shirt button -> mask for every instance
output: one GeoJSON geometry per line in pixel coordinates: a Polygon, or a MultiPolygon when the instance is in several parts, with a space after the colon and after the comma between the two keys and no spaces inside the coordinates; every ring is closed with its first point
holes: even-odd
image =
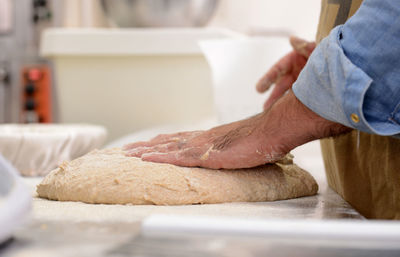
{"type": "Polygon", "coordinates": [[[351,119],[354,123],[358,123],[359,121],[359,116],[357,114],[353,113],[352,113],[350,117],[351,117],[351,119]]]}

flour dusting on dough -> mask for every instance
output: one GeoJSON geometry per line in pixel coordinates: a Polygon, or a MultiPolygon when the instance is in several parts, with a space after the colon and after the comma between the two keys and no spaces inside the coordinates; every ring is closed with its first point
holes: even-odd
{"type": "Polygon", "coordinates": [[[40,197],[60,201],[79,201],[89,203],[120,204],[141,204],[174,205],[205,203],[241,202],[268,201],[287,199],[317,194],[318,186],[311,175],[294,164],[290,156],[280,163],[270,164],[248,169],[228,170],[215,170],[200,168],[181,167],[169,164],[146,162],[134,157],[127,157],[122,149],[114,148],[112,149],[96,150],[75,160],[63,163],[44,178],[43,182],[37,186],[37,191],[40,197]]]}

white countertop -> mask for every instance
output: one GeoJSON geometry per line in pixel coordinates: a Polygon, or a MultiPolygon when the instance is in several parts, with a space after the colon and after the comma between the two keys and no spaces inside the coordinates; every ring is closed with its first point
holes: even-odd
{"type": "MultiPolygon", "coordinates": [[[[30,222],[15,232],[15,242],[9,243],[3,256],[107,256],[110,251],[120,256],[120,250],[124,248],[122,256],[131,256],[136,249],[133,244],[147,245],[157,239],[145,239],[140,233],[140,225],[143,220],[154,215],[199,215],[205,217],[226,217],[249,220],[258,219],[268,220],[273,219],[307,219],[311,220],[332,219],[363,219],[356,211],[326,185],[323,169],[322,162],[318,157],[319,142],[314,142],[294,151],[295,161],[314,175],[320,187],[319,195],[275,202],[237,203],[193,205],[182,206],[124,205],[87,204],[78,202],[62,202],[45,200],[34,197],[32,217],[30,222]]],[[[25,178],[24,180],[35,196],[35,185],[40,182],[42,178],[25,178]]],[[[147,249],[149,256],[160,254],[147,249]]],[[[168,244],[162,247],[168,247],[172,246],[168,244]]]]}
{"type": "MultiPolygon", "coordinates": [[[[243,238],[239,237],[229,238],[222,236],[194,236],[196,232],[184,237],[165,236],[161,237],[146,237],[141,230],[141,223],[146,219],[154,215],[193,216],[223,218],[230,218],[249,221],[256,220],[270,221],[277,219],[290,221],[295,220],[308,220],[312,221],[331,220],[364,220],[361,216],[338,195],[329,188],[326,183],[324,170],[318,142],[312,142],[294,150],[295,162],[314,176],[320,187],[318,195],[289,200],[270,202],[213,204],[179,206],[127,205],[116,205],[88,204],[76,202],[64,202],[50,201],[34,197],[32,218],[30,222],[16,231],[14,242],[9,242],[3,250],[6,256],[150,256],[167,256],[168,251],[178,253],[174,256],[188,256],[192,254],[216,256],[260,256],[264,253],[276,253],[273,249],[284,246],[283,254],[273,256],[288,256],[295,253],[305,253],[300,256],[336,256],[331,253],[339,253],[343,256],[376,256],[377,250],[381,257],[400,253],[400,247],[384,248],[380,246],[368,245],[356,246],[343,244],[334,246],[323,241],[311,245],[309,241],[266,238],[243,238]]],[[[157,129],[128,136],[127,140],[141,140],[162,132],[171,132],[172,127],[157,129]]],[[[25,180],[34,195],[36,184],[40,182],[41,178],[26,178],[25,180]]],[[[122,140],[120,144],[127,143],[122,140]]]]}

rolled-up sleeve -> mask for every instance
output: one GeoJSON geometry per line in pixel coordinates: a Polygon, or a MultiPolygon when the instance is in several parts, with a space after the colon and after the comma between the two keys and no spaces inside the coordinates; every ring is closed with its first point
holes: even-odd
{"type": "Polygon", "coordinates": [[[309,108],[326,119],[369,133],[383,135],[395,135],[400,133],[400,2],[387,0],[365,0],[358,11],[344,24],[333,29],[327,38],[322,40],[309,59],[293,86],[294,93],[299,100],[309,108]]]}

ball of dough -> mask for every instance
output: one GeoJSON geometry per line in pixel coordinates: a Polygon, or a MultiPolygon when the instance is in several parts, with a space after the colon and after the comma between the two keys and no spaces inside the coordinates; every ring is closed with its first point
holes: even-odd
{"type": "Polygon", "coordinates": [[[318,190],[318,185],[310,174],[289,161],[273,164],[268,164],[254,168],[233,170],[217,170],[198,168],[181,167],[169,164],[145,162],[138,158],[125,156],[125,152],[119,148],[96,150],[72,161],[63,163],[44,178],[37,188],[38,195],[43,198],[62,201],[79,201],[87,203],[118,204],[136,204],[175,205],[213,203],[271,201],[307,196],[316,194],[318,190]]]}

